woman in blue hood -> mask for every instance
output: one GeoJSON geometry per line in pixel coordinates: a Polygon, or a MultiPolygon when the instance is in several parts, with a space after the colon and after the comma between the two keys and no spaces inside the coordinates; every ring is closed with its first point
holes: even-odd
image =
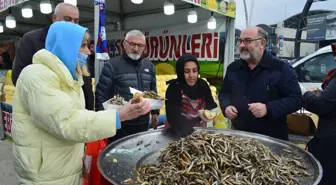
{"type": "Polygon", "coordinates": [[[82,75],[88,75],[85,65],[87,56],[90,53],[88,47],[88,40],[89,36],[87,29],[75,24],[67,22],[55,22],[50,27],[46,40],[46,48],[39,51],[33,56],[33,64],[24,68],[17,81],[13,104],[13,116],[12,133],[14,144],[13,148],[14,164],[20,184],[26,184],[33,185],[37,184],[52,185],[77,185],[81,184],[81,177],[83,164],[82,159],[84,155],[84,143],[114,136],[119,128],[121,128],[121,122],[127,120],[136,118],[149,112],[149,107],[147,102],[141,102],[137,104],[128,104],[118,112],[114,110],[109,110],[96,112],[85,109],[85,103],[82,88],[83,82],[82,75]]]}

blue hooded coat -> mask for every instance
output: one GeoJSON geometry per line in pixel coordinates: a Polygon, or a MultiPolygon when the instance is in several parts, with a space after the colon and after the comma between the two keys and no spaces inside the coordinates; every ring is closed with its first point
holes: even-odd
{"type": "Polygon", "coordinates": [[[33,56],[33,64],[28,66],[23,69],[17,81],[14,97],[13,106],[13,118],[12,129],[14,165],[18,180],[18,184],[33,185],[80,185],[82,182],[82,178],[84,150],[84,143],[90,142],[114,136],[117,129],[121,127],[119,115],[115,110],[109,110],[96,112],[86,110],[83,92],[81,87],[84,83],[80,75],[77,80],[74,79],[75,75],[76,60],[86,29],[78,25],[64,22],[56,22],[51,26],[47,37],[46,48],[39,51],[33,56]]]}

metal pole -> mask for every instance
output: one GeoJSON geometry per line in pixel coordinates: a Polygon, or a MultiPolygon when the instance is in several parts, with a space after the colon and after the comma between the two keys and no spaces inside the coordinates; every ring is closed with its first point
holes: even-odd
{"type": "MultiPolygon", "coordinates": [[[[225,77],[226,73],[226,69],[228,65],[234,61],[235,47],[235,19],[227,17],[226,16],[227,25],[226,23],[227,29],[226,27],[227,33],[227,35],[225,45],[225,53],[223,67],[224,72],[223,73],[223,78],[225,77]]],[[[228,129],[230,129],[232,128],[232,124],[230,120],[228,122],[228,129]]]]}
{"type": "Polygon", "coordinates": [[[247,28],[249,23],[248,18],[248,14],[247,9],[246,0],[243,0],[245,13],[246,24],[246,28],[247,28]]]}
{"type": "Polygon", "coordinates": [[[249,19],[249,24],[247,25],[251,26],[252,25],[252,21],[253,13],[255,2],[254,0],[251,0],[250,14],[249,19]]]}
{"type": "MultiPolygon", "coordinates": [[[[99,17],[100,5],[94,5],[94,33],[95,49],[96,49],[97,42],[98,38],[99,17]]],[[[99,81],[99,79],[101,72],[101,71],[104,66],[104,61],[102,60],[97,59],[97,54],[95,51],[95,62],[94,67],[95,65],[95,84],[96,86],[99,81]]],[[[105,2],[106,4],[106,1],[105,2]]]]}
{"type": "Polygon", "coordinates": [[[307,17],[309,11],[311,6],[314,1],[315,0],[307,0],[307,1],[301,14],[301,17],[298,24],[296,32],[295,43],[294,52],[295,50],[295,58],[300,57],[300,47],[302,34],[302,30],[304,26],[304,18],[307,17]]]}
{"type": "Polygon", "coordinates": [[[100,68],[99,61],[96,56],[97,56],[96,51],[96,47],[98,38],[98,34],[99,18],[99,5],[94,5],[94,40],[95,56],[95,64],[94,62],[95,69],[94,67],[95,73],[95,86],[96,86],[99,80],[100,73],[99,68],[100,68]]]}

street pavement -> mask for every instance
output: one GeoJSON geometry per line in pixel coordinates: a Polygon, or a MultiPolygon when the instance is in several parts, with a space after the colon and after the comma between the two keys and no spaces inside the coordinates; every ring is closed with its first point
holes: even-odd
{"type": "Polygon", "coordinates": [[[13,164],[12,145],[12,143],[6,140],[0,140],[0,185],[18,185],[15,174],[13,164]]]}

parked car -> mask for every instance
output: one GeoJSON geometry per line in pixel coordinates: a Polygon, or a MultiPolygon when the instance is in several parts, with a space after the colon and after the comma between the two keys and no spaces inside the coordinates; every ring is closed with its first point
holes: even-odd
{"type": "Polygon", "coordinates": [[[303,58],[303,56],[301,56],[299,57],[288,61],[291,63],[292,64],[303,58]]]}
{"type": "Polygon", "coordinates": [[[330,44],[329,46],[324,47],[309,55],[298,60],[293,62],[292,65],[296,71],[298,75],[299,79],[299,82],[306,88],[321,88],[324,78],[327,74],[330,69],[336,68],[336,61],[335,63],[334,58],[330,44]]]}

